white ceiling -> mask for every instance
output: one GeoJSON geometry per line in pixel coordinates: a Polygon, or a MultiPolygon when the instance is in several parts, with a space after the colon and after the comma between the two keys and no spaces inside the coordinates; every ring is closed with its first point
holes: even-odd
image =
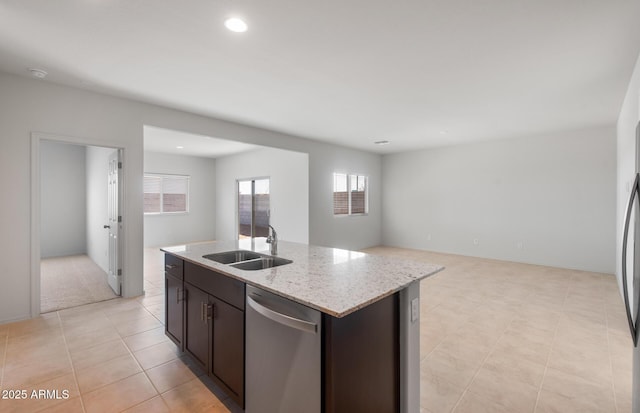
{"type": "Polygon", "coordinates": [[[249,151],[259,148],[259,146],[232,141],[220,139],[150,126],[144,126],[144,150],[153,152],[213,158],[217,158],[249,151]]]}
{"type": "Polygon", "coordinates": [[[282,0],[192,0],[185,2],[166,0],[0,0],[0,70],[28,76],[27,66],[42,68],[50,73],[45,80],[114,94],[302,136],[379,152],[396,152],[420,148],[580,128],[615,123],[640,47],[640,0],[420,0],[393,2],[380,0],[318,1],[282,0]],[[232,14],[245,18],[250,30],[242,34],[228,32],[222,22],[232,14]],[[391,145],[375,146],[372,141],[391,140],[391,145]]]}

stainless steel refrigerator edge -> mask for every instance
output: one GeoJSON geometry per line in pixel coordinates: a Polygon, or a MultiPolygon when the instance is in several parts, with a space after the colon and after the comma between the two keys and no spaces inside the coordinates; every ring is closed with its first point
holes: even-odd
{"type": "Polygon", "coordinates": [[[640,413],[640,357],[640,349],[637,345],[639,336],[638,328],[640,296],[640,180],[640,121],[636,128],[636,141],[635,174],[625,218],[625,226],[623,232],[622,263],[622,274],[621,285],[632,342],[634,346],[633,355],[632,404],[632,413],[640,413]],[[627,264],[631,261],[632,265],[627,264]]]}

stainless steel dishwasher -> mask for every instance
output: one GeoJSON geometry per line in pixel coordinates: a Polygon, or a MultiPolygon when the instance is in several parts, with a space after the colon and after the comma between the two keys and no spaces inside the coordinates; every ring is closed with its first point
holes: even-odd
{"type": "Polygon", "coordinates": [[[319,413],[321,409],[321,313],[317,311],[255,287],[246,286],[246,380],[245,403],[246,413],[319,413]]]}

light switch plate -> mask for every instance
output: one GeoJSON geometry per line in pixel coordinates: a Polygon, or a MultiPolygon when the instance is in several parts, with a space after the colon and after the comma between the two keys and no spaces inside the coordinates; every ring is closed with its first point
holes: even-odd
{"type": "Polygon", "coordinates": [[[414,298],[411,302],[411,322],[414,322],[418,320],[419,316],[419,298],[414,298]]]}

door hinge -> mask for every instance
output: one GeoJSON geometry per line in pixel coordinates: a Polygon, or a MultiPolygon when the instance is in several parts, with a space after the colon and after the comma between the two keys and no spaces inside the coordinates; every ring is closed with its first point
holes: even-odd
{"type": "Polygon", "coordinates": [[[118,216],[118,222],[121,223],[122,221],[122,216],[118,216]]]}
{"type": "Polygon", "coordinates": [[[122,169],[122,162],[118,162],[118,169],[122,169]]]}
{"type": "Polygon", "coordinates": [[[122,269],[118,269],[117,271],[117,275],[120,276],[122,276],[122,269]]]}

